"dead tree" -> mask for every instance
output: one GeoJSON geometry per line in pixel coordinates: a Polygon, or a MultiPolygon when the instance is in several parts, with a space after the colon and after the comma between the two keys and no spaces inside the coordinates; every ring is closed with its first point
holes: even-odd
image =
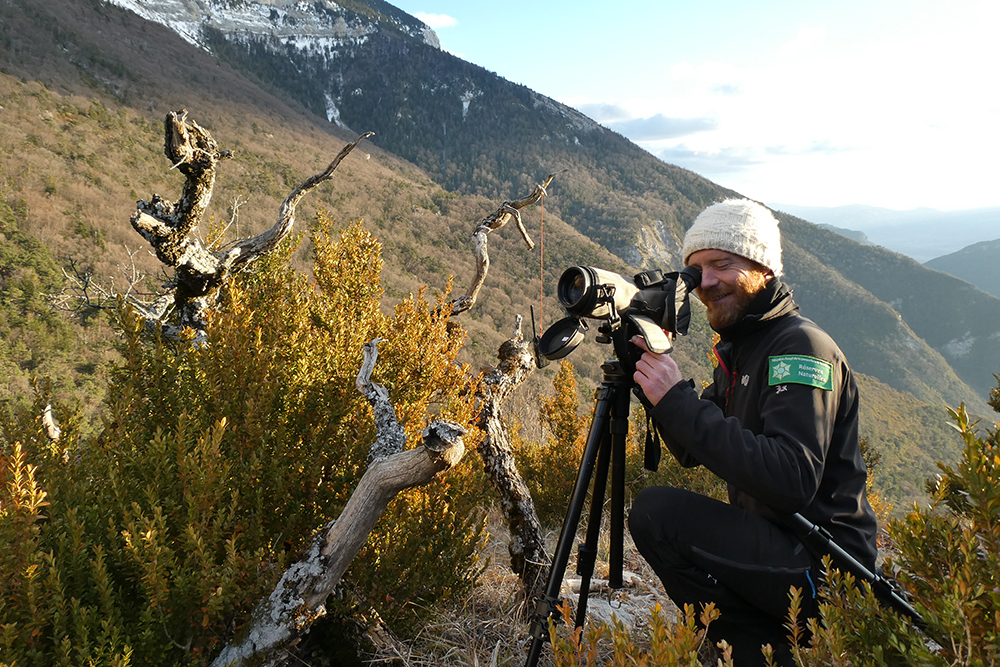
{"type": "Polygon", "coordinates": [[[402,490],[427,484],[459,462],[465,450],[462,438],[466,431],[462,426],[445,420],[435,421],[423,431],[423,446],[403,451],[404,438],[385,388],[369,379],[377,357],[377,339],[364,346],[364,362],[356,383],[359,390],[371,403],[375,412],[377,436],[369,451],[369,466],[338,518],[326,525],[313,540],[305,556],[286,571],[273,592],[257,605],[248,628],[239,639],[226,646],[212,664],[212,667],[235,667],[241,665],[283,665],[288,650],[307,632],[314,621],[325,614],[325,603],[392,499],[402,490]]]}
{"type": "Polygon", "coordinates": [[[309,178],[291,192],[281,205],[278,221],[269,229],[254,237],[238,241],[223,250],[212,251],[192,236],[211,200],[218,162],[231,157],[231,151],[222,151],[207,130],[186,118],[187,111],[170,112],[165,119],[164,151],[171,164],[187,177],[180,197],[175,203],[155,194],[150,201],[139,200],[130,223],[153,248],[159,260],[175,272],[166,286],[171,297],[158,299],[152,304],[134,304],[147,322],[169,336],[176,336],[184,327],[202,333],[207,311],[215,304],[220,288],[228,276],[275,248],[292,231],[296,206],[305,195],[322,182],[329,179],[342,160],[364,139],[373,135],[370,131],[344,147],[324,171],[309,178]]]}
{"type": "MultiPolygon", "coordinates": [[[[325,611],[324,603],[392,498],[402,490],[427,483],[456,464],[464,453],[462,426],[438,420],[424,431],[423,446],[403,452],[404,438],[384,388],[369,381],[377,354],[377,340],[366,345],[365,362],[358,379],[358,388],[374,406],[378,436],[369,453],[369,466],[340,516],[318,533],[305,557],[286,572],[272,594],[260,602],[243,637],[224,648],[212,665],[279,664],[286,652],[325,611]]],[[[218,161],[232,157],[228,151],[221,151],[206,129],[186,120],[186,111],[168,114],[165,123],[165,154],[187,178],[180,199],[173,203],[155,194],[150,201],[140,200],[130,223],[151,244],[161,262],[174,271],[167,297],[150,304],[134,303],[149,325],[172,337],[186,327],[202,333],[207,311],[213,306],[226,279],[253,260],[273,250],[292,230],[296,205],[308,192],[331,176],[336,167],[370,132],[347,145],[323,172],[308,179],[284,199],[276,225],[253,238],[237,241],[224,250],[209,250],[191,235],[210,203],[218,161]]],[[[520,332],[520,316],[514,336],[501,347],[499,365],[482,377],[477,392],[479,412],[478,425],[486,433],[479,450],[501,502],[512,536],[510,551],[513,569],[521,576],[526,597],[531,598],[545,578],[548,565],[539,524],[531,497],[514,464],[513,452],[502,421],[502,403],[534,368],[533,357],[520,332]]],[[[473,233],[478,274],[468,293],[451,304],[452,315],[472,308],[489,270],[488,235],[513,219],[529,248],[534,247],[521,220],[520,209],[538,202],[556,174],[551,174],[526,197],[503,203],[496,212],[479,223],[473,233]]]]}
{"type": "MultiPolygon", "coordinates": [[[[460,438],[466,431],[455,423],[437,421],[424,431],[424,445],[413,450],[401,450],[406,440],[384,387],[369,380],[377,357],[377,339],[365,345],[363,366],[355,386],[373,406],[378,436],[369,451],[369,466],[340,516],[330,523],[314,538],[304,558],[287,570],[274,591],[255,608],[248,630],[221,651],[211,667],[235,667],[246,664],[280,665],[285,661],[289,650],[325,612],[324,604],[391,499],[402,490],[427,483],[459,461],[465,449],[460,438]]],[[[534,369],[535,363],[529,344],[523,340],[519,315],[513,337],[501,345],[498,365],[481,378],[476,391],[478,413],[477,425],[485,434],[478,448],[492,485],[498,494],[511,535],[510,552],[512,568],[522,579],[522,593],[526,602],[534,598],[546,581],[549,563],[533,500],[514,462],[513,449],[502,418],[504,402],[534,369]]],[[[480,222],[473,234],[476,244],[477,278],[459,313],[473,305],[487,275],[489,260],[485,235],[514,219],[529,248],[534,247],[521,221],[519,209],[538,201],[554,177],[554,173],[528,197],[501,205],[497,212],[480,222]]]]}
{"type": "MultiPolygon", "coordinates": [[[[498,495],[511,538],[508,548],[512,568],[521,578],[523,600],[529,603],[541,592],[548,574],[549,558],[545,550],[541,527],[530,493],[515,463],[513,449],[503,418],[503,403],[536,367],[531,348],[521,334],[521,319],[518,315],[514,336],[502,344],[499,351],[499,363],[482,377],[476,393],[478,408],[477,426],[483,431],[484,437],[478,448],[491,484],[498,495]]],[[[494,212],[479,222],[472,233],[476,263],[476,276],[467,294],[451,301],[451,314],[455,315],[470,309],[476,302],[489,270],[488,234],[505,226],[512,218],[529,249],[535,247],[521,220],[521,209],[539,202],[557,174],[561,172],[551,174],[528,195],[515,201],[506,201],[494,212]]]]}
{"type": "Polygon", "coordinates": [[[512,537],[508,547],[512,568],[522,581],[522,598],[527,604],[541,593],[546,581],[550,564],[548,555],[545,550],[541,527],[532,497],[514,461],[514,451],[502,413],[503,404],[510,395],[536,367],[530,344],[524,340],[520,328],[522,318],[518,317],[514,336],[502,344],[499,351],[499,364],[481,378],[476,394],[478,405],[477,425],[483,432],[483,438],[477,448],[484,462],[484,469],[500,499],[500,505],[512,537]]]}

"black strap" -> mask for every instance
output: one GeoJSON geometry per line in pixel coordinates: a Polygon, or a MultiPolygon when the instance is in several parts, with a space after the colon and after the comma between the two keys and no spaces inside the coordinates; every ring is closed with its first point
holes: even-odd
{"type": "Polygon", "coordinates": [[[661,456],[661,439],[655,423],[647,409],[646,414],[646,433],[644,453],[644,462],[643,467],[647,470],[653,472],[658,470],[659,463],[661,456]]]}

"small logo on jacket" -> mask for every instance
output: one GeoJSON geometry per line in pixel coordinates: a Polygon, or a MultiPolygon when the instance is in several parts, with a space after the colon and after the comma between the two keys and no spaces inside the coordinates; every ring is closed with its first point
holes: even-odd
{"type": "Polygon", "coordinates": [[[741,383],[744,387],[748,386],[750,379],[749,375],[744,375],[741,379],[741,383]]]}
{"type": "Polygon", "coordinates": [[[791,374],[791,366],[783,361],[780,361],[772,366],[772,377],[777,380],[781,380],[787,377],[791,374]]]}
{"type": "Polygon", "coordinates": [[[787,385],[778,385],[776,389],[776,394],[779,394],[784,392],[787,391],[788,387],[787,385]]]}

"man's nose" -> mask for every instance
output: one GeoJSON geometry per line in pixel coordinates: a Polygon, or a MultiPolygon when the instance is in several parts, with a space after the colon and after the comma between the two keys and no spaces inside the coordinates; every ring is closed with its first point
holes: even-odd
{"type": "Polygon", "coordinates": [[[715,274],[714,270],[710,269],[703,269],[699,287],[702,289],[708,289],[719,283],[718,278],[715,274]]]}

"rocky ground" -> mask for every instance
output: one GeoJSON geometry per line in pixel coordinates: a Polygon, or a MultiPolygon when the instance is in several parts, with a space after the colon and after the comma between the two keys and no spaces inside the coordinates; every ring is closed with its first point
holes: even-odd
{"type": "MultiPolygon", "coordinates": [[[[512,667],[524,664],[531,641],[523,602],[518,597],[520,582],[511,570],[507,553],[507,533],[500,517],[490,519],[490,535],[481,555],[487,565],[479,584],[470,596],[442,614],[413,641],[402,642],[388,635],[377,636],[378,650],[373,657],[375,664],[390,664],[408,667],[437,666],[469,666],[512,667]]],[[[656,576],[637,552],[626,533],[623,569],[624,588],[616,591],[608,589],[607,580],[596,578],[607,575],[606,544],[602,543],[588,601],[587,623],[609,622],[615,617],[627,628],[635,641],[640,642],[645,638],[650,611],[657,604],[671,616],[678,612],[666,596],[656,576]]],[[[571,559],[562,588],[562,596],[575,608],[579,593],[580,579],[575,573],[575,562],[571,559]]],[[[553,531],[548,537],[549,553],[553,551],[559,532],[553,531]]],[[[544,650],[539,666],[551,665],[544,650]]]]}

